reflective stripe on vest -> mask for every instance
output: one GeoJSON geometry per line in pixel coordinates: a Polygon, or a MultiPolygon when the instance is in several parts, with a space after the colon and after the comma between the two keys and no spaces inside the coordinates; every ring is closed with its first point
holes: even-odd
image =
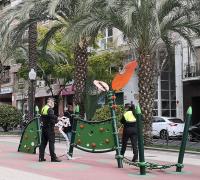
{"type": "Polygon", "coordinates": [[[41,115],[48,115],[48,111],[49,107],[50,106],[46,105],[42,108],[41,113],[41,115]]]}
{"type": "Polygon", "coordinates": [[[132,112],[133,111],[128,111],[124,113],[125,120],[128,122],[136,122],[136,119],[132,112]]]}

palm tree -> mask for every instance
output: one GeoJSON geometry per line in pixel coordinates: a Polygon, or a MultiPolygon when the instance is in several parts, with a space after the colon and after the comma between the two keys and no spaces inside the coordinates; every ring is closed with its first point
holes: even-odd
{"type": "MultiPolygon", "coordinates": [[[[51,27],[49,31],[46,35],[41,45],[43,45],[43,49],[45,52],[48,42],[57,31],[66,31],[70,25],[71,21],[75,16],[79,16],[81,13],[81,9],[83,2],[79,0],[49,0],[37,1],[31,0],[27,2],[25,0],[13,9],[7,11],[9,12],[5,15],[5,19],[7,20],[6,24],[10,23],[17,19],[21,21],[17,24],[14,29],[11,29],[14,45],[18,43],[23,33],[27,28],[30,24],[33,28],[29,28],[29,32],[33,32],[32,37],[36,37],[36,28],[34,23],[47,20],[53,20],[57,23],[52,27],[51,27]],[[31,18],[26,18],[27,14],[31,14],[31,18]]],[[[74,75],[76,91],[75,89],[75,99],[74,97],[75,104],[82,104],[82,95],[85,90],[85,85],[87,74],[87,61],[88,57],[87,50],[88,43],[85,38],[81,37],[77,42],[76,40],[76,45],[74,49],[75,65],[75,71],[74,75]]],[[[34,62],[35,64],[34,60],[37,54],[31,53],[34,57],[30,56],[33,60],[30,65],[35,67],[34,62]]],[[[34,41],[35,43],[35,39],[31,38],[29,39],[34,41]]],[[[32,45],[31,49],[35,48],[35,44],[34,47],[32,45]]]]}
{"type": "MultiPolygon", "coordinates": [[[[28,31],[28,35],[29,55],[29,72],[32,68],[33,69],[37,72],[37,22],[33,22],[33,23],[29,25],[28,31]]],[[[34,115],[34,107],[32,107],[35,103],[35,97],[36,83],[35,80],[33,86],[30,84],[32,84],[31,82],[29,83],[28,92],[28,103],[29,111],[28,118],[29,116],[29,121],[33,119],[34,115]]],[[[29,18],[31,21],[35,14],[33,8],[30,12],[29,17],[29,18]]]]}
{"type": "Polygon", "coordinates": [[[200,36],[199,11],[200,4],[198,0],[189,0],[189,4],[182,0],[125,0],[97,0],[99,1],[94,0],[86,4],[90,9],[79,19],[75,23],[70,32],[73,32],[69,36],[73,37],[74,32],[81,34],[83,36],[95,36],[98,31],[110,27],[114,27],[122,31],[129,41],[132,46],[135,47],[137,54],[137,59],[139,67],[138,69],[139,103],[141,107],[144,119],[144,135],[146,144],[151,143],[151,124],[155,90],[155,82],[158,70],[157,69],[157,64],[155,56],[155,50],[159,43],[164,43],[168,52],[168,58],[173,50],[173,41],[172,36],[174,33],[179,35],[188,42],[189,45],[192,46],[192,36],[200,36]]]}

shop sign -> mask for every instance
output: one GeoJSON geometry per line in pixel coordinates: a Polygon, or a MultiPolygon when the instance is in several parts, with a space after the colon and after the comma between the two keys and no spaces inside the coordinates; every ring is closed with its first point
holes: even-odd
{"type": "Polygon", "coordinates": [[[11,87],[4,87],[0,89],[0,94],[8,94],[13,92],[13,88],[11,87]]]}

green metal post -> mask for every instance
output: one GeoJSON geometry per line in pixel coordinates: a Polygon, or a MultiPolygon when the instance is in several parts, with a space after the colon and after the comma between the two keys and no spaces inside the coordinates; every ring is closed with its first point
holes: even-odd
{"type": "Polygon", "coordinates": [[[116,121],[116,116],[115,111],[113,107],[114,104],[114,106],[116,105],[115,102],[115,98],[111,98],[115,96],[114,95],[112,91],[109,91],[108,94],[109,104],[111,112],[112,120],[112,125],[114,130],[113,134],[114,132],[114,139],[116,147],[116,157],[118,165],[118,168],[123,168],[122,158],[120,152],[120,148],[118,135],[116,121]]]}
{"type": "Polygon", "coordinates": [[[176,169],[176,172],[181,172],[181,171],[183,167],[183,162],[185,150],[188,137],[188,131],[190,124],[190,123],[192,116],[192,107],[190,106],[187,111],[187,116],[185,124],[184,129],[182,140],[179,153],[178,161],[178,165],[176,169]]]}
{"type": "Polygon", "coordinates": [[[138,142],[139,155],[140,167],[140,175],[146,175],[146,169],[144,163],[145,165],[144,150],[144,145],[143,130],[142,117],[141,110],[139,105],[137,105],[136,108],[136,113],[137,121],[136,119],[137,126],[138,142]]]}

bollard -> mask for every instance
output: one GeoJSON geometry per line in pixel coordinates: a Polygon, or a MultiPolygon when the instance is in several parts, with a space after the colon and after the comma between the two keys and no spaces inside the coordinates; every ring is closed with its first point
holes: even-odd
{"type": "Polygon", "coordinates": [[[184,129],[182,140],[179,153],[178,162],[176,170],[176,172],[181,172],[181,171],[183,167],[183,162],[185,150],[188,137],[188,131],[190,124],[190,123],[192,116],[192,107],[190,106],[187,111],[187,116],[185,124],[184,129]]]}
{"type": "Polygon", "coordinates": [[[140,175],[146,175],[145,159],[144,156],[144,145],[143,130],[142,117],[141,110],[139,105],[137,105],[136,108],[136,113],[137,121],[136,119],[137,126],[138,142],[139,155],[140,167],[140,175]]]}

